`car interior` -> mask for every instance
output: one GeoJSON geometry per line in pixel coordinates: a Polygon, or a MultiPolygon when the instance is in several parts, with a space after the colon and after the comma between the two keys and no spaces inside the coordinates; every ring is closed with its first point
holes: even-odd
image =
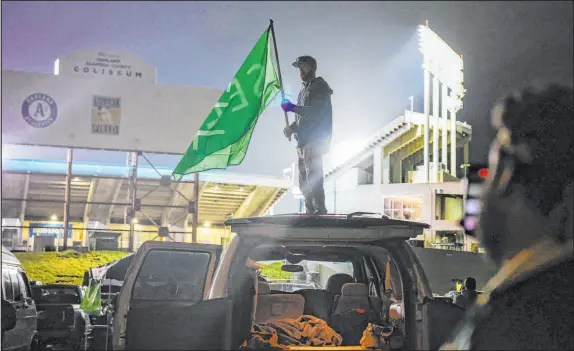
{"type": "MultiPolygon", "coordinates": [[[[249,258],[262,266],[269,262],[283,262],[281,269],[292,273],[292,285],[312,284],[315,288],[294,289],[288,284],[283,283],[283,291],[273,289],[269,286],[278,286],[273,279],[265,275],[265,270],[260,271],[257,280],[257,291],[254,303],[254,324],[267,324],[274,321],[299,318],[304,315],[310,315],[325,321],[330,325],[335,315],[341,315],[348,311],[368,311],[378,317],[377,322],[399,331],[403,328],[401,316],[395,316],[394,320],[389,313],[391,304],[400,304],[402,297],[402,287],[399,273],[388,255],[382,261],[380,255],[375,259],[370,253],[362,251],[360,247],[320,245],[298,245],[269,244],[258,246],[249,253],[249,258]],[[310,272],[304,269],[307,263],[319,268],[320,272],[310,272]]],[[[399,349],[402,344],[399,333],[395,333],[393,349],[399,349]]],[[[358,345],[357,339],[350,343],[344,340],[342,346],[358,345]]],[[[354,332],[362,334],[363,330],[358,330],[354,332]]]]}
{"type": "MultiPolygon", "coordinates": [[[[258,258],[258,263],[263,263],[274,259],[285,262],[282,268],[290,265],[303,268],[297,264],[308,262],[314,262],[334,265],[343,263],[351,266],[352,274],[340,272],[320,266],[325,272],[320,273],[325,275],[326,281],[317,283],[317,288],[305,288],[292,290],[289,285],[283,284],[286,289],[282,291],[269,289],[272,281],[263,274],[258,283],[257,317],[255,323],[270,321],[269,320],[285,318],[283,314],[277,315],[278,311],[271,311],[271,306],[283,305],[284,314],[289,318],[295,318],[303,314],[311,315],[327,321],[333,312],[354,308],[359,309],[369,308],[369,303],[378,310],[382,310],[382,298],[379,289],[375,289],[376,279],[368,268],[366,261],[370,259],[362,255],[358,250],[347,248],[343,251],[336,247],[327,249],[321,248],[308,248],[298,247],[293,249],[286,247],[270,248],[264,247],[251,254],[252,259],[258,258]]],[[[308,282],[310,273],[302,272],[304,282],[308,282]]],[[[294,282],[293,285],[303,285],[294,282]]]]}

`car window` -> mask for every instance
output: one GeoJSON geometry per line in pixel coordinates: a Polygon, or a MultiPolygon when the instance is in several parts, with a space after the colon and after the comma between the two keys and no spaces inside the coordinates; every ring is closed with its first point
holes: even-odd
{"type": "Polygon", "coordinates": [[[36,286],[32,288],[33,294],[34,299],[37,304],[81,304],[81,297],[78,289],[74,287],[56,287],[36,286]]]}
{"type": "Polygon", "coordinates": [[[203,297],[207,275],[212,254],[205,252],[171,251],[163,250],[152,250],[146,255],[135,282],[132,297],[134,299],[169,300],[184,300],[201,301],[203,297]]]}
{"type": "Polygon", "coordinates": [[[354,276],[353,266],[352,262],[338,262],[316,261],[303,260],[299,263],[303,268],[303,272],[299,272],[293,273],[282,271],[281,267],[285,264],[289,263],[285,260],[279,261],[262,261],[256,262],[262,267],[260,275],[269,285],[272,290],[287,292],[292,292],[303,289],[326,289],[328,279],[333,275],[339,273],[349,274],[350,276],[354,276]]]}
{"type": "Polygon", "coordinates": [[[377,296],[379,295],[378,288],[378,277],[376,276],[376,272],[371,269],[372,266],[368,264],[373,262],[370,262],[366,261],[371,259],[370,258],[365,258],[367,257],[363,258],[363,265],[365,270],[366,280],[368,283],[369,294],[372,296],[377,296]]]}
{"type": "Polygon", "coordinates": [[[13,301],[17,302],[23,300],[22,291],[21,291],[19,282],[18,278],[18,274],[15,270],[11,270],[9,271],[11,283],[14,296],[13,297],[13,301]]]}
{"type": "Polygon", "coordinates": [[[30,287],[30,283],[27,276],[25,272],[21,271],[19,273],[21,277],[23,280],[26,291],[26,296],[31,298],[32,294],[30,287]]]}
{"type": "Polygon", "coordinates": [[[9,271],[7,270],[2,269],[2,275],[4,290],[5,295],[5,299],[8,301],[13,301],[13,292],[10,275],[9,276],[9,271]]]}
{"type": "Polygon", "coordinates": [[[29,295],[28,292],[26,288],[26,284],[23,279],[20,273],[18,271],[17,276],[17,278],[20,290],[20,294],[21,294],[23,299],[25,299],[30,296],[29,295]]]}

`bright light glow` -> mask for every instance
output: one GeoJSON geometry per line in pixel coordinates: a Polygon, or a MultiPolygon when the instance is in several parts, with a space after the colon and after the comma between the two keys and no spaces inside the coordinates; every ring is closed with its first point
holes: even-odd
{"type": "Polygon", "coordinates": [[[57,215],[53,214],[55,215],[52,215],[50,219],[52,220],[50,221],[57,221],[58,219],[57,215]]]}
{"type": "Polygon", "coordinates": [[[363,149],[365,145],[365,141],[361,139],[352,139],[340,143],[334,146],[331,150],[328,156],[330,164],[335,167],[349,160],[363,149]]]}
{"type": "Polygon", "coordinates": [[[458,54],[433,31],[428,26],[420,25],[418,29],[419,33],[419,49],[423,55],[425,60],[425,68],[429,70],[432,74],[439,76],[440,81],[444,83],[453,90],[454,95],[462,97],[464,93],[463,82],[463,58],[458,54]]]}
{"type": "Polygon", "coordinates": [[[219,184],[215,184],[212,189],[214,190],[218,190],[219,188],[219,184]]]}
{"type": "Polygon", "coordinates": [[[205,222],[204,223],[204,227],[208,228],[209,227],[211,226],[211,223],[207,221],[205,222]]]}
{"type": "Polygon", "coordinates": [[[137,218],[133,218],[132,221],[132,223],[137,224],[138,223],[138,219],[137,218]]]}
{"type": "Polygon", "coordinates": [[[77,182],[81,181],[81,179],[77,177],[76,177],[72,179],[72,181],[77,182]]]}
{"type": "Polygon", "coordinates": [[[458,111],[462,109],[463,105],[463,103],[461,99],[461,96],[448,96],[445,101],[445,103],[447,107],[450,111],[458,111]]]}
{"type": "Polygon", "coordinates": [[[59,75],[59,69],[60,65],[59,63],[59,59],[56,59],[54,65],[54,75],[59,75]]]}

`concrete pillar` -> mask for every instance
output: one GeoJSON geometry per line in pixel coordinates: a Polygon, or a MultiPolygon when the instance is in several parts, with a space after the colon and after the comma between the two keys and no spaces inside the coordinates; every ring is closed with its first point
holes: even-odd
{"type": "Polygon", "coordinates": [[[191,235],[192,229],[191,227],[190,229],[189,219],[190,221],[191,214],[188,214],[185,218],[183,224],[183,229],[184,233],[185,233],[183,242],[187,242],[188,243],[192,241],[191,235]]]}
{"type": "Polygon", "coordinates": [[[399,183],[401,182],[402,174],[402,163],[400,157],[396,154],[392,154],[389,159],[390,163],[390,183],[399,183]]]}
{"type": "MultiPolygon", "coordinates": [[[[63,227],[64,227],[63,234],[63,251],[67,250],[68,246],[68,237],[70,221],[70,212],[71,184],[72,172],[73,152],[73,148],[68,148],[67,153],[67,170],[65,184],[65,195],[64,210],[63,227]]],[[[73,244],[73,230],[72,232],[72,246],[73,244]]]]}
{"type": "Polygon", "coordinates": [[[448,112],[447,108],[448,94],[448,88],[446,84],[442,83],[442,129],[441,138],[442,136],[441,149],[442,154],[441,157],[441,162],[444,166],[444,170],[448,171],[448,142],[447,138],[448,132],[448,112]]]}
{"type": "Polygon", "coordinates": [[[401,161],[401,180],[404,179],[404,183],[408,183],[408,171],[412,169],[412,163],[409,158],[406,158],[401,161]]]}
{"type": "Polygon", "coordinates": [[[386,156],[382,158],[382,184],[390,184],[390,156],[386,156]]]}
{"type": "Polygon", "coordinates": [[[424,135],[423,139],[424,147],[423,179],[425,183],[429,183],[429,131],[430,97],[430,73],[428,69],[428,62],[425,62],[424,69],[424,127],[424,135]]]}
{"type": "Polygon", "coordinates": [[[127,216],[129,221],[129,225],[128,252],[135,252],[134,247],[135,225],[134,219],[136,218],[136,214],[137,188],[137,172],[139,156],[139,152],[131,152],[131,157],[129,179],[129,192],[128,190],[131,206],[129,209],[129,216],[127,216]]]}
{"type": "Polygon", "coordinates": [[[382,184],[382,174],[383,170],[382,153],[382,147],[379,146],[375,148],[373,155],[373,184],[378,185],[382,184]]]}
{"type": "MultiPolygon", "coordinates": [[[[26,173],[24,187],[22,198],[25,199],[21,203],[19,215],[19,226],[23,226],[26,218],[25,213],[26,215],[26,207],[27,203],[26,200],[28,197],[29,188],[30,180],[30,173],[26,173]]],[[[19,228],[18,232],[16,236],[12,238],[12,248],[14,249],[17,240],[18,245],[22,245],[23,228],[19,228]]]]}
{"type": "Polygon", "coordinates": [[[433,160],[432,175],[431,179],[433,183],[438,183],[439,161],[439,103],[440,99],[439,84],[439,80],[436,74],[433,78],[433,94],[432,92],[433,100],[433,149],[432,158],[433,160]]]}
{"type": "Polygon", "coordinates": [[[456,109],[452,109],[451,112],[451,143],[450,147],[451,159],[451,175],[455,177],[456,177],[457,173],[456,150],[456,139],[457,135],[456,128],[456,109]]]}

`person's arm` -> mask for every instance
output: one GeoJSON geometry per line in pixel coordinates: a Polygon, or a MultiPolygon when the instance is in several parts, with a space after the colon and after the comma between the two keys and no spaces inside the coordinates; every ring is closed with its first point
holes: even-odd
{"type": "Polygon", "coordinates": [[[454,304],[464,308],[466,308],[466,298],[464,295],[460,294],[457,294],[453,300],[453,302],[454,304]]]}
{"type": "Polygon", "coordinates": [[[295,121],[289,125],[289,129],[294,132],[296,132],[297,128],[297,124],[295,121]]]}
{"type": "Polygon", "coordinates": [[[315,116],[324,108],[325,108],[330,101],[331,92],[329,88],[323,84],[312,87],[309,92],[309,96],[310,102],[309,106],[294,106],[293,112],[299,115],[301,119],[312,118],[315,116]]]}

